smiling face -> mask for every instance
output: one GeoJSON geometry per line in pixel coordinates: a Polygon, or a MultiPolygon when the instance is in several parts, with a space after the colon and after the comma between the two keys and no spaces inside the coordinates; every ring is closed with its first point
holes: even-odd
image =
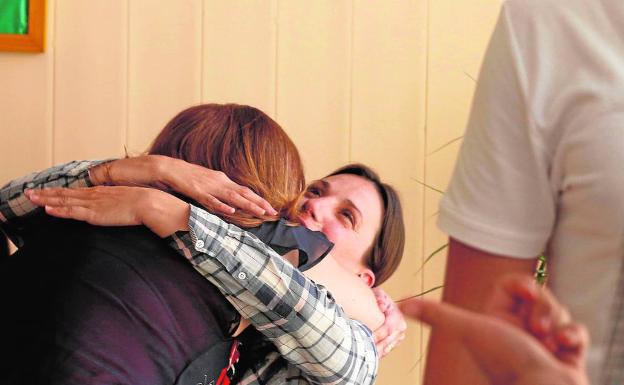
{"type": "Polygon", "coordinates": [[[382,199],[374,184],[365,178],[350,174],[340,174],[326,177],[310,184],[305,193],[300,206],[299,222],[310,230],[323,232],[334,245],[331,253],[342,266],[361,277],[369,286],[373,285],[375,278],[373,273],[365,263],[365,256],[370,250],[382,223],[383,207],[382,199]]]}

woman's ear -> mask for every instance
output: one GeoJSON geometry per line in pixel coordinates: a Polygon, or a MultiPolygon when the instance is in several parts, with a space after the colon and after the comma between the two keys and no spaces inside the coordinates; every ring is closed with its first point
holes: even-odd
{"type": "Polygon", "coordinates": [[[358,276],[367,286],[372,288],[374,286],[375,280],[375,276],[371,269],[363,269],[358,275],[358,276]]]}

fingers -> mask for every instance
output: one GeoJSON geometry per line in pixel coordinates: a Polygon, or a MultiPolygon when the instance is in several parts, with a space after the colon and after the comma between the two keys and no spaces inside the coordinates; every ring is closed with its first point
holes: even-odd
{"type": "Polygon", "coordinates": [[[197,189],[197,195],[202,196],[207,194],[212,196],[218,200],[221,204],[217,206],[221,212],[228,214],[233,214],[237,208],[256,216],[273,215],[277,215],[277,213],[266,200],[262,198],[247,187],[241,186],[233,181],[224,173],[220,171],[209,170],[195,166],[194,169],[200,173],[200,177],[197,179],[201,188],[197,189]]]}
{"type": "Polygon", "coordinates": [[[55,217],[89,221],[91,217],[89,208],[83,207],[86,202],[82,199],[89,191],[84,189],[53,188],[55,189],[26,190],[25,195],[35,204],[41,206],[45,206],[45,211],[50,215],[55,217]]]}
{"type": "Polygon", "coordinates": [[[214,212],[226,214],[233,214],[237,209],[256,216],[277,215],[277,213],[266,200],[262,198],[247,187],[241,186],[234,182],[223,172],[209,169],[180,160],[168,159],[169,165],[165,170],[167,182],[174,190],[192,198],[214,212]]]}
{"type": "Polygon", "coordinates": [[[404,340],[407,327],[404,317],[395,303],[381,288],[375,288],[373,291],[377,301],[378,307],[385,316],[385,320],[382,326],[375,330],[373,334],[377,348],[382,358],[386,355],[399,343],[404,340]]]}
{"type": "Polygon", "coordinates": [[[526,317],[526,310],[524,305],[533,301],[537,297],[539,288],[534,281],[533,277],[527,274],[512,274],[503,277],[497,281],[492,294],[485,307],[487,313],[498,316],[506,319],[510,317],[526,317]]]}
{"type": "Polygon", "coordinates": [[[588,345],[589,337],[585,328],[581,325],[572,322],[570,314],[565,306],[560,303],[548,288],[537,285],[532,276],[515,274],[503,278],[497,285],[495,291],[499,298],[494,298],[494,314],[530,333],[549,351],[562,362],[581,369],[584,361],[585,351],[588,345]]]}
{"type": "MultiPolygon", "coordinates": [[[[373,334],[375,343],[378,351],[383,358],[386,355],[398,344],[405,339],[405,333],[407,326],[402,316],[387,316],[386,320],[382,326],[375,330],[373,334]]],[[[401,313],[397,310],[399,314],[401,313]]]]}
{"type": "MultiPolygon", "coordinates": [[[[258,200],[265,202],[265,201],[250,190],[246,188],[238,188],[230,190],[225,194],[224,200],[231,205],[256,216],[262,216],[266,215],[268,211],[256,202],[258,200]]],[[[270,208],[271,212],[275,211],[271,208],[270,208]]]]}
{"type": "Polygon", "coordinates": [[[233,214],[237,209],[246,212],[255,216],[260,217],[267,215],[276,215],[278,214],[267,201],[260,197],[251,190],[232,183],[232,186],[225,189],[213,196],[205,193],[201,194],[203,199],[200,202],[205,206],[216,212],[226,214],[233,214]]]}
{"type": "Polygon", "coordinates": [[[532,276],[525,274],[514,274],[503,277],[497,284],[486,308],[488,313],[503,319],[519,327],[526,329],[539,338],[548,337],[554,327],[570,323],[570,316],[566,308],[558,302],[554,296],[548,289],[537,284],[532,276]]]}
{"type": "Polygon", "coordinates": [[[45,206],[46,213],[52,216],[61,218],[72,219],[90,222],[91,216],[90,210],[84,207],[76,206],[56,206],[58,207],[50,206],[45,206]]]}
{"type": "Polygon", "coordinates": [[[502,287],[510,297],[514,298],[517,314],[525,316],[524,324],[529,330],[532,333],[539,338],[546,338],[552,340],[549,336],[554,328],[570,323],[571,319],[570,315],[566,308],[561,304],[557,300],[551,292],[546,288],[538,285],[533,278],[527,275],[516,275],[506,277],[501,283],[502,287]]]}
{"type": "Polygon", "coordinates": [[[379,308],[382,313],[386,313],[394,302],[392,300],[383,289],[377,287],[372,289],[376,299],[377,304],[379,308]]]}
{"type": "Polygon", "coordinates": [[[532,332],[539,336],[544,336],[550,333],[553,329],[571,323],[571,318],[567,309],[555,299],[555,297],[546,289],[542,289],[535,299],[530,311],[529,320],[529,325],[532,332]]]}
{"type": "MultiPolygon", "coordinates": [[[[251,189],[244,187],[241,192],[239,191],[240,195],[259,208],[259,209],[264,210],[265,214],[274,216],[279,213],[270,205],[270,203],[252,191],[251,189]]],[[[263,213],[259,215],[264,215],[263,213]]]]}
{"type": "Polygon", "coordinates": [[[39,206],[68,206],[80,204],[81,198],[86,195],[86,191],[79,189],[57,188],[52,189],[30,190],[25,190],[25,195],[35,204],[39,206]]]}
{"type": "Polygon", "coordinates": [[[552,365],[554,358],[531,336],[519,329],[496,318],[479,314],[465,310],[449,304],[416,299],[411,299],[404,302],[399,306],[405,315],[414,318],[442,331],[446,334],[454,336],[469,352],[483,371],[493,383],[503,383],[505,379],[514,378],[521,375],[531,368],[537,368],[540,364],[552,365]]]}
{"type": "Polygon", "coordinates": [[[403,332],[395,331],[384,339],[376,343],[377,348],[381,358],[385,357],[387,355],[401,342],[405,339],[405,333],[403,332]]]}
{"type": "Polygon", "coordinates": [[[442,304],[416,298],[412,298],[399,303],[399,308],[403,314],[410,318],[419,320],[431,326],[438,326],[450,320],[452,321],[453,309],[454,308],[442,306],[442,304]]]}
{"type": "Polygon", "coordinates": [[[581,324],[575,323],[571,323],[562,327],[555,331],[555,339],[558,345],[558,349],[555,354],[559,360],[566,363],[574,366],[578,368],[584,368],[585,358],[590,339],[587,328],[581,324]]]}
{"type": "Polygon", "coordinates": [[[527,274],[509,274],[500,279],[497,285],[506,293],[511,297],[526,300],[532,300],[537,296],[539,287],[532,276],[527,274]]]}
{"type": "Polygon", "coordinates": [[[229,214],[233,214],[236,210],[234,208],[222,202],[218,199],[210,195],[206,195],[208,196],[204,196],[200,203],[211,211],[215,213],[229,214]]]}
{"type": "Polygon", "coordinates": [[[388,337],[390,333],[389,328],[385,327],[385,325],[382,325],[382,326],[375,330],[373,333],[375,343],[378,347],[378,351],[382,349],[379,349],[380,342],[387,338],[388,337]]]}

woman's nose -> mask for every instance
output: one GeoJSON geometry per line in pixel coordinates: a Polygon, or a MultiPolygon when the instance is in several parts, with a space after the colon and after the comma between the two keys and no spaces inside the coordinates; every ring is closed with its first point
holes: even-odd
{"type": "Polygon", "coordinates": [[[302,207],[302,211],[313,219],[316,220],[316,217],[314,211],[315,211],[314,208],[313,199],[309,199],[305,201],[302,207]]]}
{"type": "Polygon", "coordinates": [[[322,220],[324,211],[326,207],[326,200],[322,197],[316,197],[311,199],[306,202],[306,211],[315,221],[319,222],[322,220]]]}

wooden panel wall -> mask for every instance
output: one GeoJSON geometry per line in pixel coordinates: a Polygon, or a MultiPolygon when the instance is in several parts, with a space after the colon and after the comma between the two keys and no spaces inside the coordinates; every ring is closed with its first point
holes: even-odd
{"type": "MultiPolygon", "coordinates": [[[[0,182],[67,160],[112,157],[143,152],[160,129],[178,110],[202,102],[232,102],[254,105],[271,115],[286,129],[300,149],[310,178],[317,178],[350,161],[369,164],[398,189],[403,199],[408,233],[406,254],[399,272],[384,286],[395,299],[434,289],[442,284],[445,253],[431,254],[445,244],[447,238],[435,228],[437,205],[449,178],[465,124],[481,57],[500,4],[500,0],[402,0],[381,2],[358,0],[175,0],[48,0],[47,50],[42,54],[0,53],[0,182]]],[[[407,340],[383,361],[378,384],[420,384],[428,331],[412,323],[407,340]]]]}
{"type": "MultiPolygon", "coordinates": [[[[385,286],[395,298],[401,298],[422,292],[422,276],[419,270],[422,265],[422,218],[421,213],[423,201],[422,186],[415,181],[423,177],[425,110],[427,7],[426,2],[355,2],[354,17],[352,88],[351,160],[375,165],[379,173],[398,189],[402,197],[408,234],[405,255],[399,270],[385,286]]],[[[407,341],[382,360],[379,384],[404,383],[419,383],[422,351],[421,326],[414,324],[409,331],[407,341]]]]}
{"type": "MultiPolygon", "coordinates": [[[[429,5],[429,36],[427,88],[427,110],[424,157],[425,168],[424,177],[425,188],[422,215],[424,223],[423,276],[423,290],[429,298],[440,299],[446,263],[446,246],[449,238],[436,227],[439,202],[451,176],[469,113],[476,81],[482,57],[497,17],[501,1],[483,0],[430,0],[429,5]]],[[[428,340],[429,331],[423,328],[423,341],[428,340]]]]}

